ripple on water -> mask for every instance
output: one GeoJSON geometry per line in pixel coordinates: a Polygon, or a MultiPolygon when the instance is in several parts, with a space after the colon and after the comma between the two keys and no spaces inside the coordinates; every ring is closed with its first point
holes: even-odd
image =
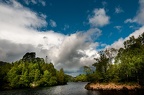
{"type": "Polygon", "coordinates": [[[143,90],[138,92],[132,91],[130,91],[126,93],[126,92],[110,91],[95,91],[87,90],[84,88],[87,83],[88,82],[76,82],[78,83],[73,82],[69,82],[68,85],[64,85],[51,87],[38,88],[34,89],[24,89],[14,90],[0,91],[0,95],[144,95],[143,90]]]}

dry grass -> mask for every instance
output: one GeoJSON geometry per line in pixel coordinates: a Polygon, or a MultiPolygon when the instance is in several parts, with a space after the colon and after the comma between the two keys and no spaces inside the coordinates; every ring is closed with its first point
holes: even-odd
{"type": "Polygon", "coordinates": [[[103,90],[115,90],[113,89],[117,90],[121,90],[125,89],[129,90],[133,90],[137,88],[141,88],[141,86],[137,84],[130,85],[126,84],[122,84],[110,83],[104,84],[98,83],[94,84],[96,83],[90,83],[89,85],[88,83],[88,87],[87,85],[88,89],[98,90],[102,89],[103,90]]]}

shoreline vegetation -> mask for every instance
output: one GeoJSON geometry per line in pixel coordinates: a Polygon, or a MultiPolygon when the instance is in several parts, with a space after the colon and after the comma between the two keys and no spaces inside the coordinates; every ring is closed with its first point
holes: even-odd
{"type": "Polygon", "coordinates": [[[85,89],[89,90],[108,91],[112,90],[117,91],[140,91],[144,92],[144,71],[143,73],[144,67],[144,33],[140,35],[138,36],[140,37],[136,38],[133,36],[132,36],[122,44],[125,46],[119,49],[112,48],[108,48],[104,50],[99,52],[99,58],[95,58],[95,62],[92,66],[96,67],[94,72],[90,67],[85,66],[85,70],[87,78],[88,79],[90,83],[88,83],[85,87],[85,89]]]}
{"type": "Polygon", "coordinates": [[[96,91],[103,90],[107,91],[110,90],[114,90],[118,91],[125,90],[131,91],[132,90],[144,89],[143,87],[138,84],[130,84],[116,83],[88,83],[85,87],[85,89],[90,90],[98,90],[96,91]]]}
{"type": "Polygon", "coordinates": [[[15,89],[28,88],[45,87],[57,86],[58,85],[63,85],[67,84],[68,81],[71,76],[65,74],[62,67],[60,70],[55,69],[54,65],[51,63],[49,63],[45,62],[43,58],[36,57],[36,53],[34,52],[30,52],[32,53],[26,53],[23,57],[23,58],[15,62],[11,63],[4,62],[0,61],[0,90],[6,90],[15,89]]]}

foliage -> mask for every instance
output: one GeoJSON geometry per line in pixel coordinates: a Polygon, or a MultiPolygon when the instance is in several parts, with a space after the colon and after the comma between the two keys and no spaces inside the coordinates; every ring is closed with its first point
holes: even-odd
{"type": "Polygon", "coordinates": [[[73,81],[76,82],[80,82],[78,81],[85,82],[87,81],[87,76],[85,74],[81,74],[77,76],[76,76],[73,81]]]}
{"type": "Polygon", "coordinates": [[[64,73],[63,69],[60,69],[60,71],[57,71],[57,76],[58,84],[62,85],[60,84],[66,84],[66,75],[64,73]]]}
{"type": "MultiPolygon", "coordinates": [[[[47,86],[62,85],[67,83],[66,76],[64,73],[63,69],[62,69],[59,71],[57,71],[52,63],[45,63],[43,59],[41,58],[35,58],[35,53],[34,52],[30,53],[26,53],[23,57],[24,58],[11,64],[9,63],[2,64],[2,66],[0,66],[0,70],[1,70],[0,74],[1,82],[5,83],[0,85],[2,86],[1,87],[5,84],[9,84],[7,85],[13,88],[17,88],[32,87],[43,86],[47,86]],[[56,73],[57,72],[59,73],[56,73]]],[[[2,63],[1,61],[0,63],[2,63]]]]}
{"type": "Polygon", "coordinates": [[[6,75],[7,77],[7,72],[11,69],[12,65],[13,64],[8,64],[10,63],[0,61],[0,90],[4,84],[7,83],[7,78],[6,75]]]}
{"type": "Polygon", "coordinates": [[[143,74],[144,66],[144,32],[143,34],[138,37],[139,38],[134,38],[134,36],[130,37],[127,41],[124,42],[124,48],[120,48],[117,52],[116,49],[108,49],[99,53],[100,57],[96,59],[95,58],[96,62],[92,65],[96,68],[96,70],[94,73],[88,74],[87,73],[87,77],[91,77],[89,78],[93,79],[88,81],[105,82],[125,82],[123,83],[131,82],[135,82],[141,84],[139,85],[144,85],[144,72],[143,74]],[[115,57],[111,56],[114,54],[114,51],[117,56],[115,57]],[[115,63],[112,62],[112,59],[116,60],[115,61],[115,63]]]}

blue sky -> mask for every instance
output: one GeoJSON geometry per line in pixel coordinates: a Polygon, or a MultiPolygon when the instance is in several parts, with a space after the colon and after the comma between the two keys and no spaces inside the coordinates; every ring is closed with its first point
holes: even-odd
{"type": "Polygon", "coordinates": [[[51,19],[55,21],[57,25],[56,27],[52,27],[49,25],[45,27],[42,28],[42,30],[53,30],[57,32],[64,33],[62,34],[68,35],[76,32],[90,29],[91,27],[88,21],[89,17],[93,15],[93,10],[101,8],[104,8],[106,12],[106,15],[110,17],[109,24],[108,24],[103,27],[98,28],[102,30],[102,34],[97,40],[102,43],[108,44],[112,44],[115,40],[117,40],[121,37],[125,38],[126,37],[134,31],[135,29],[128,27],[131,25],[133,25],[135,27],[139,27],[139,25],[135,24],[125,24],[124,21],[129,18],[133,18],[136,14],[139,7],[139,3],[138,0],[130,0],[132,1],[126,0],[47,0],[45,1],[46,5],[44,6],[40,4],[33,4],[32,2],[28,4],[24,3],[26,2],[20,0],[23,5],[38,13],[41,13],[47,16],[46,21],[49,23],[51,19]],[[117,29],[116,26],[120,26],[120,29],[117,29]],[[117,13],[116,11],[117,9],[117,13]]]}
{"type": "Polygon", "coordinates": [[[57,69],[64,68],[64,71],[69,74],[74,76],[80,74],[82,71],[83,66],[91,66],[95,62],[94,58],[98,57],[98,51],[107,48],[114,48],[118,49],[123,46],[123,42],[133,35],[137,37],[144,32],[144,0],[84,0],[0,0],[0,45],[0,60],[3,61],[13,62],[21,58],[27,52],[36,52],[37,56],[45,58],[45,56],[48,56],[48,61],[53,63],[57,69]]]}

